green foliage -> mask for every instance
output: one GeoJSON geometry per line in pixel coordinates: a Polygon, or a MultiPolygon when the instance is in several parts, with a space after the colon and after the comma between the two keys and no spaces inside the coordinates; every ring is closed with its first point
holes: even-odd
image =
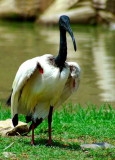
{"type": "MultiPolygon", "coordinates": [[[[105,149],[93,150],[89,149],[85,150],[80,149],[80,145],[86,143],[95,143],[104,142],[109,143],[114,145],[115,134],[115,112],[113,108],[109,105],[103,105],[98,108],[94,105],[88,105],[87,107],[83,108],[79,105],[66,104],[63,108],[59,110],[54,112],[53,118],[52,129],[53,147],[46,147],[48,137],[47,132],[47,119],[35,130],[35,138],[36,146],[31,146],[30,143],[31,137],[31,133],[24,137],[0,137],[0,159],[6,159],[3,153],[6,152],[14,154],[9,156],[10,158],[17,159],[41,159],[45,160],[50,159],[73,159],[71,160],[78,159],[104,159],[111,160],[115,158],[113,153],[115,152],[113,148],[109,149],[105,149]],[[7,148],[11,143],[11,147],[7,148]]],[[[0,104],[0,118],[1,120],[5,119],[10,118],[10,108],[5,107],[0,104]]],[[[24,116],[19,116],[20,120],[25,121],[24,116]]]]}

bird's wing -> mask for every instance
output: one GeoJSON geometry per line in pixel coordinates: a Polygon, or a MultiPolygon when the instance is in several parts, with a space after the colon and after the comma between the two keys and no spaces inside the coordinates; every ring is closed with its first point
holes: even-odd
{"type": "Polygon", "coordinates": [[[74,62],[67,62],[68,66],[69,64],[70,69],[70,73],[68,78],[66,82],[63,90],[59,100],[57,104],[56,103],[56,108],[66,101],[76,90],[77,92],[78,86],[79,88],[80,78],[80,68],[78,64],[74,62]]]}
{"type": "Polygon", "coordinates": [[[28,80],[34,73],[36,70],[37,69],[38,69],[38,73],[41,73],[42,75],[43,69],[40,64],[39,61],[39,56],[38,58],[34,58],[23,63],[19,68],[14,80],[12,87],[13,90],[11,98],[11,113],[13,118],[14,116],[14,115],[18,113],[18,104],[21,93],[22,90],[24,86],[28,80]]]}
{"type": "Polygon", "coordinates": [[[12,86],[13,92],[16,92],[20,90],[24,85],[27,81],[33,74],[36,70],[37,69],[40,71],[37,73],[41,73],[43,72],[43,68],[41,66],[39,62],[39,58],[34,58],[29,60],[28,60],[23,63],[19,68],[16,75],[12,86]]]}
{"type": "Polygon", "coordinates": [[[11,105],[11,100],[12,94],[16,94],[14,93],[19,92],[26,82],[31,76],[37,68],[38,68],[41,73],[42,73],[43,69],[41,67],[39,63],[39,57],[35,57],[37,58],[34,58],[30,60],[25,61],[19,68],[16,74],[15,78],[13,82],[12,89],[11,93],[6,103],[8,104],[6,105],[11,105]]]}

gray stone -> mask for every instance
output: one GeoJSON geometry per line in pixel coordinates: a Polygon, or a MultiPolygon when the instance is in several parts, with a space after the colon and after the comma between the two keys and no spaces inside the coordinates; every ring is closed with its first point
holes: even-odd
{"type": "Polygon", "coordinates": [[[84,150],[85,149],[97,149],[101,148],[105,149],[110,148],[115,148],[115,146],[112,145],[108,143],[95,143],[91,144],[83,144],[79,146],[84,150]]]}

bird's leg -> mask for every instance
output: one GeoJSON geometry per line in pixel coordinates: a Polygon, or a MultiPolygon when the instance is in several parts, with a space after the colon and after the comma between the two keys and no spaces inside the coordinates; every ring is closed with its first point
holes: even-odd
{"type": "Polygon", "coordinates": [[[34,127],[35,124],[32,120],[32,136],[31,145],[32,145],[36,144],[34,142],[34,131],[35,125],[34,127]]]}
{"type": "Polygon", "coordinates": [[[52,132],[51,127],[52,120],[53,106],[50,106],[50,108],[48,118],[48,134],[49,136],[48,145],[51,145],[52,141],[51,132],[52,132]]]}
{"type": "Polygon", "coordinates": [[[32,130],[32,136],[31,145],[34,145],[34,129],[40,124],[42,124],[40,123],[44,120],[41,118],[39,119],[37,119],[35,123],[33,120],[31,125],[30,125],[28,133],[32,130]]]}
{"type": "MultiPolygon", "coordinates": [[[[34,129],[39,125],[42,123],[43,119],[41,118],[39,119],[37,119],[35,123],[34,121],[34,129]]],[[[32,123],[29,128],[29,133],[32,129],[33,125],[33,120],[32,123]]]]}

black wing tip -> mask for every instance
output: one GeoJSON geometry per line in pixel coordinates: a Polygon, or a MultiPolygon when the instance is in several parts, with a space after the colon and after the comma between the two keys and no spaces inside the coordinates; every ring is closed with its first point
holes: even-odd
{"type": "Polygon", "coordinates": [[[13,118],[12,117],[12,122],[14,127],[18,125],[18,114],[15,114],[13,118]]]}

